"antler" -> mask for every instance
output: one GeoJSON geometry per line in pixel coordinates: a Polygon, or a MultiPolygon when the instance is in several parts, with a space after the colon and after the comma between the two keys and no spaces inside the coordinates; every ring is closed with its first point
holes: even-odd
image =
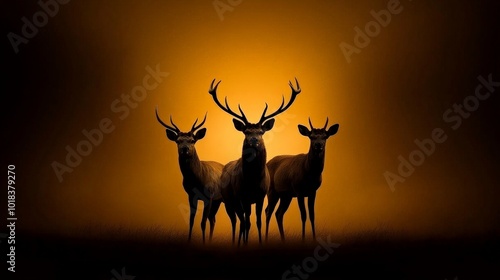
{"type": "Polygon", "coordinates": [[[327,130],[326,129],[328,124],[328,118],[327,116],[326,122],[323,129],[327,130]]]}
{"type": "Polygon", "coordinates": [[[247,119],[240,106],[238,104],[238,108],[241,114],[241,116],[232,111],[228,104],[227,99],[227,97],[225,97],[225,106],[222,105],[217,98],[217,94],[216,92],[217,88],[221,81],[220,79],[214,87],[215,78],[211,83],[210,87],[209,92],[212,96],[215,102],[222,110],[236,118],[242,121],[246,124],[248,124],[248,123],[247,119]]]}
{"type": "Polygon", "coordinates": [[[198,120],[199,119],[196,119],[191,129],[192,134],[193,133],[198,129],[201,127],[202,127],[206,120],[207,114],[208,113],[206,113],[202,122],[197,126],[196,125],[196,124],[198,120]]]}
{"type": "Polygon", "coordinates": [[[155,110],[157,119],[160,123],[161,124],[167,129],[169,129],[173,131],[174,132],[179,133],[180,131],[178,127],[173,123],[171,115],[170,117],[170,121],[173,126],[173,127],[170,126],[164,123],[160,118],[158,114],[158,106],[156,106],[155,110]]]}
{"type": "Polygon", "coordinates": [[[310,116],[309,119],[309,124],[312,131],[313,127],[312,123],[310,119],[310,116]]]}
{"type": "Polygon", "coordinates": [[[260,120],[259,122],[260,124],[264,123],[268,119],[272,118],[288,109],[292,104],[294,101],[296,97],[301,91],[300,85],[299,84],[296,78],[295,79],[297,89],[295,89],[290,81],[289,80],[289,85],[292,90],[292,95],[290,100],[284,108],[284,96],[283,96],[281,106],[275,112],[267,116],[265,116],[265,114],[268,108],[268,104],[266,102],[266,105],[260,120]]]}

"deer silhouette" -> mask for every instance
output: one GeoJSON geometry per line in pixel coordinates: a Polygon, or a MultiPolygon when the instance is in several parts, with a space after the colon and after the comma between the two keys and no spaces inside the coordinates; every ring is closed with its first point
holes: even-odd
{"type": "Polygon", "coordinates": [[[322,174],[324,167],[326,140],[331,136],[335,135],[339,128],[339,124],[332,125],[327,131],[328,117],[323,128],[314,128],[309,117],[309,123],[311,130],[304,126],[299,124],[298,129],[301,135],[308,137],[310,140],[310,146],[307,154],[289,155],[279,155],[270,160],[267,165],[270,174],[271,182],[267,195],[268,199],[268,204],[265,211],[266,217],[266,241],[268,237],[269,223],[276,204],[280,201],[276,214],[276,218],[281,238],[283,242],[285,239],[283,227],[283,217],[288,208],[293,197],[297,198],[299,208],[302,222],[302,240],[305,240],[305,233],[306,211],[303,198],[308,197],[308,208],[313,237],[315,240],[315,215],[314,208],[316,193],[322,182],[322,174]]]}
{"type": "Polygon", "coordinates": [[[172,126],[165,124],[158,115],[158,108],[156,108],[156,116],[158,121],[166,130],[167,138],[177,144],[178,150],[178,159],[180,168],[183,178],[183,186],[185,191],[188,195],[190,211],[188,242],[191,240],[193,226],[199,200],[203,201],[204,206],[201,223],[202,235],[203,243],[205,243],[205,233],[207,217],[210,223],[210,230],[209,239],[212,240],[213,233],[215,226],[215,217],[222,201],[222,197],[220,191],[220,177],[222,173],[223,164],[213,161],[201,161],[199,158],[195,148],[195,143],[199,140],[203,139],[206,133],[207,129],[202,127],[206,120],[206,115],[201,123],[197,126],[198,118],[195,122],[189,132],[181,132],[172,120],[170,115],[170,122],[172,126]]]}
{"type": "Polygon", "coordinates": [[[292,90],[291,100],[285,105],[284,96],[281,105],[275,112],[265,116],[268,108],[267,103],[259,121],[256,123],[250,123],[239,105],[238,106],[241,116],[235,112],[229,107],[226,96],[225,101],[225,106],[219,102],[216,91],[221,81],[217,82],[214,88],[215,78],[210,85],[209,92],[218,107],[233,117],[233,123],[236,130],[244,133],[245,137],[243,142],[242,155],[239,159],[229,162],[224,166],[221,178],[221,192],[226,210],[232,225],[232,241],[234,245],[235,240],[236,214],[240,222],[240,231],[238,241],[239,246],[242,236],[244,244],[247,244],[249,232],[251,226],[250,219],[252,204],[255,204],[256,217],[259,239],[259,243],[262,243],[261,230],[261,215],[264,199],[268,191],[270,183],[270,177],[266,165],[267,155],[263,138],[263,134],[273,128],[275,122],[274,117],[288,109],[290,107],[301,90],[297,80],[296,81],[297,89],[294,88],[291,82],[289,84],[292,90]]]}

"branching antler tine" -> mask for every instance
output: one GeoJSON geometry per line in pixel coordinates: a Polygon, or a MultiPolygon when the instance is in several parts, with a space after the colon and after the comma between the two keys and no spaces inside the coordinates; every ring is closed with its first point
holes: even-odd
{"type": "Polygon", "coordinates": [[[180,132],[180,130],[174,123],[172,119],[172,117],[170,114],[170,121],[173,126],[174,127],[176,132],[180,132]]]}
{"type": "Polygon", "coordinates": [[[169,128],[169,126],[163,122],[159,116],[158,111],[158,107],[157,105],[155,109],[156,117],[157,119],[160,124],[166,128],[169,128]]]}
{"type": "Polygon", "coordinates": [[[211,83],[208,91],[209,91],[210,94],[213,88],[213,85],[216,79],[213,79],[211,83]]]}
{"type": "Polygon", "coordinates": [[[203,121],[199,124],[199,128],[200,126],[201,128],[202,124],[203,126],[206,121],[207,116],[208,112],[206,112],[204,116],[204,117],[203,121]]]}
{"type": "MultiPolygon", "coordinates": [[[[246,124],[246,119],[243,117],[235,113],[230,107],[227,100],[227,97],[225,97],[225,107],[216,100],[217,105],[224,111],[236,118],[241,120],[245,122],[246,124]]],[[[215,100],[215,96],[214,94],[214,98],[215,100]]]]}
{"type": "Polygon", "coordinates": [[[226,106],[222,105],[219,100],[218,100],[216,91],[218,86],[221,81],[221,79],[213,88],[213,85],[215,81],[215,79],[214,79],[211,84],[209,91],[209,94],[211,94],[216,105],[220,108],[225,112],[231,115],[236,118],[241,120],[247,123],[246,119],[244,117],[240,116],[231,110],[229,106],[227,101],[227,97],[225,97],[225,102],[226,106]]]}
{"type": "Polygon", "coordinates": [[[169,129],[176,132],[179,132],[177,128],[177,130],[163,122],[159,116],[158,111],[158,106],[156,106],[155,111],[158,122],[167,129],[169,129]]]}
{"type": "Polygon", "coordinates": [[[232,113],[233,113],[232,108],[231,110],[229,104],[228,106],[227,95],[224,100],[225,102],[225,108],[232,113]]]}
{"type": "Polygon", "coordinates": [[[244,119],[245,124],[248,123],[247,119],[240,105],[241,104],[238,104],[238,108],[242,116],[243,121],[244,119]]]}
{"type": "Polygon", "coordinates": [[[285,100],[284,97],[284,95],[282,95],[282,102],[279,108],[280,111],[282,108],[283,108],[285,100]]]}
{"type": "Polygon", "coordinates": [[[227,112],[234,116],[234,117],[241,118],[241,116],[240,116],[235,113],[234,112],[230,107],[227,100],[227,95],[225,98],[226,113],[227,112]]]}
{"type": "Polygon", "coordinates": [[[313,127],[310,117],[309,118],[309,124],[312,131],[313,127]]]}
{"type": "Polygon", "coordinates": [[[265,115],[267,111],[268,107],[268,105],[266,101],[264,110],[262,114],[259,122],[263,123],[264,118],[265,120],[265,115]]]}
{"type": "Polygon", "coordinates": [[[215,104],[225,112],[238,119],[243,121],[246,125],[247,121],[246,118],[237,114],[230,108],[228,103],[227,102],[227,95],[224,99],[225,104],[226,102],[226,106],[222,105],[217,97],[217,88],[219,85],[220,81],[214,86],[215,78],[210,86],[210,87],[209,91],[208,91],[214,100],[215,104]]]}
{"type": "Polygon", "coordinates": [[[198,120],[198,117],[192,127],[191,132],[193,132],[193,133],[197,130],[203,126],[206,120],[207,114],[207,113],[206,111],[203,121],[198,125],[196,125],[196,124],[198,120]]]}
{"type": "Polygon", "coordinates": [[[221,81],[220,79],[215,86],[215,87],[213,86],[216,79],[213,79],[213,80],[210,86],[209,93],[212,94],[216,92],[217,88],[221,81]]]}
{"type": "MultiPolygon", "coordinates": [[[[289,84],[292,89],[292,95],[290,100],[285,107],[283,107],[284,103],[284,98],[282,104],[274,113],[273,113],[267,116],[264,116],[264,114],[261,118],[260,123],[262,123],[268,119],[272,118],[281,113],[285,111],[291,106],[294,101],[296,97],[300,92],[300,88],[299,86],[297,90],[295,89],[294,89],[292,84],[289,80],[289,84]]],[[[296,78],[297,85],[298,87],[298,82],[296,78]]]]}
{"type": "Polygon", "coordinates": [[[290,88],[291,86],[292,92],[292,93],[297,94],[301,92],[301,89],[299,84],[297,78],[295,78],[296,85],[296,89],[294,88],[292,83],[291,82],[290,80],[289,83],[290,88]]]}
{"type": "Polygon", "coordinates": [[[296,77],[295,78],[296,85],[297,87],[297,91],[300,92],[301,92],[301,89],[298,81],[296,77]]]}
{"type": "Polygon", "coordinates": [[[192,126],[191,131],[194,132],[196,125],[197,121],[198,123],[198,119],[197,117],[193,125],[192,126]]]}
{"type": "Polygon", "coordinates": [[[329,119],[328,121],[328,117],[327,116],[326,122],[323,129],[327,130],[326,129],[328,124],[329,119]]]}

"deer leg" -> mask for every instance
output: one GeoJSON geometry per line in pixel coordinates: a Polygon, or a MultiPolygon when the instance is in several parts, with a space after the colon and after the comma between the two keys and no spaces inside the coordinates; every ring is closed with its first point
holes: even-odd
{"type": "Polygon", "coordinates": [[[250,221],[251,213],[251,206],[253,206],[249,203],[245,203],[244,208],[245,226],[244,243],[246,244],[248,243],[250,227],[251,227],[251,219],[250,221]]]}
{"type": "Polygon", "coordinates": [[[309,215],[312,231],[313,239],[316,240],[315,233],[315,214],[314,209],[315,199],[316,193],[315,192],[309,196],[308,199],[308,207],[309,215]]]}
{"type": "Polygon", "coordinates": [[[279,199],[278,195],[276,193],[272,192],[271,192],[267,194],[268,200],[268,204],[265,210],[266,220],[266,227],[265,238],[267,242],[268,238],[269,224],[276,205],[278,203],[279,199]]]}
{"type": "Polygon", "coordinates": [[[231,222],[232,230],[232,242],[233,246],[235,242],[235,238],[236,220],[236,215],[234,207],[230,204],[232,203],[225,203],[225,207],[226,211],[231,222]]]}
{"type": "Polygon", "coordinates": [[[189,195],[190,212],[189,229],[188,241],[191,241],[192,231],[193,226],[196,212],[197,212],[197,201],[194,196],[195,195],[189,195]]]}
{"type": "Polygon", "coordinates": [[[256,208],[256,223],[258,231],[259,243],[260,244],[262,244],[261,227],[262,223],[261,218],[264,197],[262,197],[262,199],[257,202],[256,205],[255,210],[256,208]]]}
{"type": "Polygon", "coordinates": [[[206,223],[209,213],[211,206],[211,199],[209,200],[204,199],[204,207],[202,215],[201,227],[202,231],[202,238],[204,244],[205,242],[205,235],[206,223]]]}
{"type": "Polygon", "coordinates": [[[276,217],[281,238],[282,241],[286,240],[285,239],[283,225],[283,219],[284,215],[288,208],[290,204],[292,199],[292,195],[287,195],[280,198],[280,203],[276,212],[276,217]]]}
{"type": "Polygon", "coordinates": [[[301,219],[302,223],[302,241],[306,240],[305,239],[305,226],[307,215],[304,202],[304,197],[302,196],[298,196],[297,199],[300,212],[301,219]]]}
{"type": "Polygon", "coordinates": [[[210,233],[209,240],[211,241],[213,236],[213,232],[215,227],[216,219],[216,215],[220,206],[222,201],[220,200],[214,200],[216,201],[212,201],[212,204],[210,210],[209,217],[208,217],[210,224],[210,233]]]}
{"type": "Polygon", "coordinates": [[[240,222],[240,228],[238,242],[238,246],[240,245],[242,237],[244,239],[245,225],[245,219],[243,210],[242,210],[239,206],[236,211],[236,213],[240,222]]]}

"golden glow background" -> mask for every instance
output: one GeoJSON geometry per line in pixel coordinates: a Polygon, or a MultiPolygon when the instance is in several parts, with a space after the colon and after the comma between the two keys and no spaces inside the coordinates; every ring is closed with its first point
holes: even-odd
{"type": "MultiPolygon", "coordinates": [[[[257,121],[267,101],[271,111],[279,106],[283,94],[288,101],[290,93],[288,81],[298,78],[303,91],[289,110],[278,118],[274,129],[265,136],[268,158],[281,154],[294,154],[307,152],[309,141],[298,133],[297,124],[306,124],[309,116],[316,126],[322,126],[326,118],[340,125],[339,133],[328,141],[323,184],[318,193],[316,216],[318,226],[333,231],[353,231],[380,228],[409,231],[418,234],[450,234],[498,231],[498,135],[499,100],[496,92],[454,132],[442,118],[444,111],[474,92],[478,76],[494,73],[493,79],[498,81],[498,44],[495,40],[499,25],[491,10],[478,4],[438,3],[427,1],[402,1],[403,12],[392,16],[390,24],[348,63],[339,48],[340,42],[353,43],[355,25],[361,27],[373,19],[369,11],[386,9],[386,1],[244,1],[220,20],[211,1],[74,1],[60,7],[59,13],[15,55],[7,45],[7,86],[6,164],[16,164],[18,172],[18,209],[21,228],[63,231],[96,225],[144,227],[159,226],[184,231],[188,228],[178,205],[188,205],[177,161],[177,146],[166,138],[164,129],[155,121],[154,108],[156,104],[165,120],[170,114],[181,129],[186,130],[207,111],[207,137],[196,144],[200,158],[225,163],[240,156],[243,135],[233,128],[231,117],[216,107],[207,91],[212,78],[222,79],[219,89],[220,98],[227,97],[234,110],[239,102],[251,121],[257,121]],[[385,171],[397,172],[398,154],[406,157],[415,147],[413,140],[427,138],[435,127],[443,127],[449,138],[393,193],[382,176],[385,171]],[[81,130],[96,128],[101,118],[110,118],[116,127],[73,172],[64,174],[64,182],[59,183],[50,165],[54,161],[65,162],[65,145],[74,147],[83,137],[81,130]],[[141,83],[148,65],[154,67],[171,74],[122,122],[110,108],[112,102],[141,83]]],[[[6,32],[20,33],[22,16],[30,17],[39,7],[34,4],[13,7],[7,16],[6,32]]],[[[284,220],[289,231],[300,231],[297,205],[294,200],[284,220]]],[[[215,235],[226,234],[230,223],[222,206],[215,235]]],[[[194,229],[199,234],[199,214],[194,229]]],[[[271,231],[277,231],[273,216],[271,231]]]]}

